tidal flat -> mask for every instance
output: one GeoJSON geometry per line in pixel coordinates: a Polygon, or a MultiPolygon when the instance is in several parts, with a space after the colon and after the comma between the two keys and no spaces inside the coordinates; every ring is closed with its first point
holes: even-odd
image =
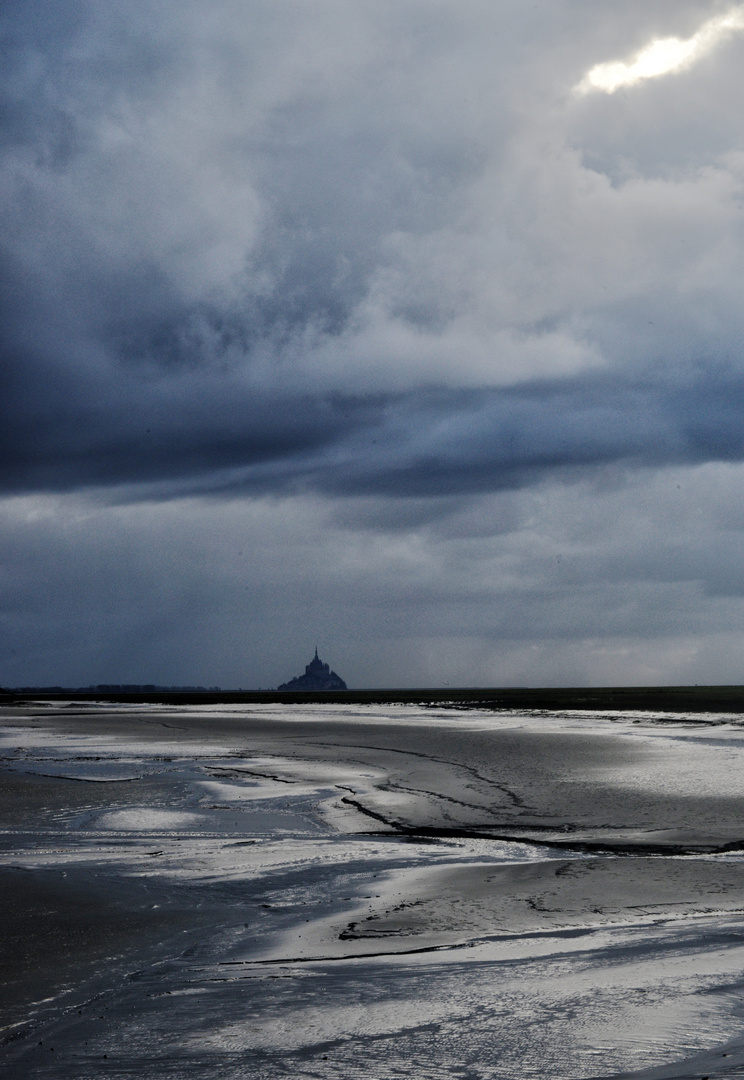
{"type": "Polygon", "coordinates": [[[65,1078],[389,1078],[661,1078],[744,1077],[744,719],[734,713],[451,708],[445,703],[170,703],[28,700],[0,707],[0,897],[4,917],[0,961],[0,1076],[65,1078]]]}

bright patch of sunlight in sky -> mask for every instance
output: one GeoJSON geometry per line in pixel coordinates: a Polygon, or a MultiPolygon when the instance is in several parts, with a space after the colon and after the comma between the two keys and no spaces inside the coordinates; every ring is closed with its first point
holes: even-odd
{"type": "Polygon", "coordinates": [[[612,61],[599,64],[591,69],[575,89],[577,93],[584,94],[594,91],[602,91],[610,94],[625,86],[631,86],[644,80],[680,71],[689,67],[731,34],[744,29],[744,6],[740,5],[733,8],[727,13],[710,19],[691,37],[685,40],[674,37],[654,40],[628,61],[612,61]]]}

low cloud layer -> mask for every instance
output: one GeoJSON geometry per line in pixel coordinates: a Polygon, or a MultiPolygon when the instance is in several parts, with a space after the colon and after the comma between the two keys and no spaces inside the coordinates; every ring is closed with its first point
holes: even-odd
{"type": "MultiPolygon", "coordinates": [[[[35,604],[27,590],[2,613],[12,664],[0,669],[0,681],[282,681],[299,647],[276,628],[304,603],[323,625],[332,652],[362,638],[389,589],[398,596],[396,570],[383,561],[367,574],[355,535],[374,535],[383,547],[457,519],[460,594],[438,605],[412,587],[399,599],[412,673],[440,670],[410,629],[423,602],[434,638],[446,637],[458,680],[592,681],[579,657],[587,634],[563,615],[578,585],[556,570],[538,618],[527,625],[512,668],[492,660],[510,635],[499,622],[472,633],[445,612],[480,610],[473,593],[482,577],[482,506],[551,490],[573,516],[620,476],[632,519],[635,492],[663,477],[717,468],[735,502],[744,453],[742,331],[744,160],[740,8],[702,2],[498,4],[290,2],[195,0],[180,4],[65,2],[6,5],[0,15],[0,187],[4,217],[0,253],[0,483],[11,580],[35,581],[40,601],[53,578],[71,598],[90,559],[64,547],[70,516],[83,521],[78,550],[94,547],[103,568],[88,608],[106,608],[105,576],[119,574],[114,523],[126,512],[129,542],[180,597],[219,613],[223,591],[201,595],[198,572],[162,568],[148,531],[159,521],[169,549],[187,545],[189,515],[210,514],[215,559],[241,508],[280,506],[250,543],[256,560],[265,545],[283,551],[285,577],[294,581],[294,564],[345,566],[358,598],[356,620],[339,585],[339,603],[275,590],[255,596],[252,619],[271,629],[274,652],[253,645],[218,677],[189,675],[195,646],[178,635],[159,676],[151,668],[145,599],[113,615],[106,662],[93,657],[82,624],[74,639],[91,677],[73,676],[20,626],[35,604]],[[626,79],[609,93],[576,94],[573,89],[615,56],[630,74],[655,43],[699,43],[662,78],[626,79]],[[18,506],[45,506],[38,559],[15,545],[18,506]],[[527,640],[556,618],[567,639],[531,667],[527,640]],[[346,524],[317,526],[288,550],[276,539],[292,528],[285,516],[346,524]],[[70,578],[57,575],[62,550],[70,561],[70,578]]],[[[666,591],[650,623],[622,552],[613,548],[615,573],[584,596],[597,615],[624,596],[634,616],[618,632],[625,642],[658,640],[671,658],[690,604],[681,591],[666,591]]],[[[684,664],[667,658],[645,675],[632,645],[613,670],[620,681],[684,680],[684,664]]],[[[695,681],[705,681],[704,643],[723,630],[712,618],[689,629],[695,681]]],[[[347,681],[410,681],[385,651],[378,674],[364,666],[347,681]]],[[[222,568],[228,594],[241,579],[244,564],[237,558],[222,568]]],[[[499,596],[510,612],[525,604],[523,582],[499,596]]],[[[721,589],[733,589],[728,560],[719,552],[721,589]]],[[[615,530],[622,540],[628,522],[618,509],[615,530]]],[[[650,548],[635,557],[656,568],[650,548]]],[[[597,539],[597,559],[611,558],[597,539]]]]}

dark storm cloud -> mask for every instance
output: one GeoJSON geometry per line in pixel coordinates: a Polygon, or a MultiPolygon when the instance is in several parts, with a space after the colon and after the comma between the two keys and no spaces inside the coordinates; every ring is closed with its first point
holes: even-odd
{"type": "MultiPolygon", "coordinates": [[[[594,101],[560,106],[557,136],[542,130],[546,72],[553,72],[553,109],[586,63],[570,36],[581,5],[543,7],[544,27],[516,5],[471,5],[458,19],[446,5],[350,5],[185,4],[177,15],[164,4],[108,5],[81,3],[7,5],[2,15],[4,158],[2,485],[6,492],[159,483],[183,490],[301,488],[411,496],[485,491],[535,482],[544,474],[631,460],[642,465],[736,459],[742,455],[739,359],[731,354],[741,318],[722,281],[712,343],[709,288],[690,284],[735,214],[737,161],[661,184],[655,174],[608,181],[617,158],[629,159],[627,111],[594,101]],[[593,138],[582,159],[571,146],[593,138]]],[[[676,7],[678,29],[687,33],[703,8],[694,4],[676,7]]],[[[616,27],[617,48],[641,10],[632,5],[616,27]]],[[[654,125],[645,116],[636,149],[641,162],[654,125]]],[[[600,22],[586,24],[585,54],[599,35],[600,22]]],[[[671,18],[669,5],[659,4],[656,19],[671,18]]]]}
{"type": "Polygon", "coordinates": [[[461,492],[482,493],[539,482],[547,476],[622,462],[637,466],[695,464],[708,460],[741,460],[744,449],[744,424],[742,420],[744,377],[736,371],[703,369],[683,382],[651,381],[641,385],[601,376],[511,390],[430,394],[397,402],[389,411],[391,433],[374,430],[375,441],[361,466],[356,462],[349,471],[331,470],[331,488],[340,491],[367,490],[389,495],[451,495],[461,492]]]}
{"type": "Polygon", "coordinates": [[[259,489],[271,484],[272,468],[262,474],[261,466],[273,464],[279,488],[287,488],[288,476],[302,468],[304,461],[339,439],[345,431],[358,429],[375,417],[376,404],[342,400],[277,399],[276,395],[248,396],[221,386],[218,394],[213,382],[195,377],[176,387],[150,389],[147,395],[138,394],[131,381],[119,380],[115,399],[109,387],[100,385],[100,396],[85,401],[54,372],[35,371],[35,378],[46,384],[41,393],[34,396],[33,409],[20,405],[10,410],[1,438],[2,484],[8,494],[34,490],[69,490],[89,486],[111,486],[169,481],[210,489],[215,483],[206,478],[215,473],[219,479],[235,468],[258,470],[254,482],[244,486],[259,489]],[[60,398],[64,404],[63,416],[58,415],[60,398]]]}
{"type": "Polygon", "coordinates": [[[742,35],[734,32],[691,68],[610,94],[574,92],[595,64],[630,58],[656,37],[688,38],[727,5],[700,0],[466,0],[185,0],[177,5],[161,0],[9,0],[0,11],[0,537],[3,548],[3,633],[14,667],[1,681],[90,681],[243,682],[246,620],[263,685],[288,677],[316,628],[352,644],[336,663],[352,683],[426,683],[452,664],[462,682],[681,678],[731,675],[739,659],[741,521],[730,516],[741,500],[744,379],[744,154],[742,35]],[[353,673],[370,633],[377,645],[353,673]],[[59,587],[52,613],[46,581],[59,587]]]}
{"type": "Polygon", "coordinates": [[[372,397],[251,394],[230,378],[216,382],[197,373],[156,380],[142,396],[138,380],[119,379],[116,400],[104,384],[98,397],[86,402],[51,371],[44,394],[36,396],[34,413],[23,409],[26,386],[7,387],[7,400],[19,399],[3,429],[1,482],[8,493],[37,489],[69,490],[84,486],[176,483],[175,491],[287,492],[313,488],[331,494],[371,494],[407,497],[485,493],[535,483],[550,475],[620,463],[649,466],[740,460],[744,455],[744,374],[729,369],[702,367],[684,380],[625,381],[605,375],[498,390],[441,390],[372,397]],[[66,416],[57,416],[59,398],[66,402],[66,416]]]}

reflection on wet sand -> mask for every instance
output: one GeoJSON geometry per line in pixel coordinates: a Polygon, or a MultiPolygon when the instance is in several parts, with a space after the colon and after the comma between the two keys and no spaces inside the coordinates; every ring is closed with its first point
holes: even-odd
{"type": "Polygon", "coordinates": [[[340,1077],[653,1077],[732,1076],[744,1067],[741,1006],[744,962],[744,730],[732,716],[664,717],[663,725],[651,714],[479,712],[401,705],[72,706],[39,702],[3,708],[0,732],[1,894],[5,923],[0,981],[0,1064],[17,1076],[340,1077]]]}

